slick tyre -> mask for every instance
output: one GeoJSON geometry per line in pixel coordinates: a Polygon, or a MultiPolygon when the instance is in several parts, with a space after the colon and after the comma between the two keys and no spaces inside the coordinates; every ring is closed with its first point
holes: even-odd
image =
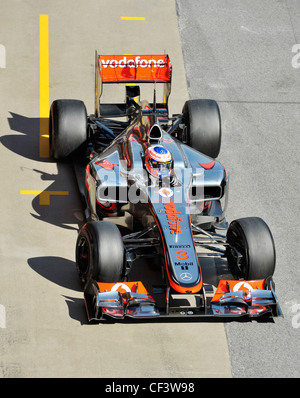
{"type": "Polygon", "coordinates": [[[197,99],[193,100],[189,100],[185,102],[182,113],[183,118],[183,122],[186,126],[187,130],[187,144],[198,151],[212,158],[216,158],[219,154],[221,145],[221,119],[219,107],[216,101],[207,99],[197,99]]]}
{"type": "Polygon", "coordinates": [[[83,144],[87,141],[87,113],[86,108],[83,102],[79,100],[65,99],[61,100],[57,100],[53,102],[50,108],[49,123],[49,136],[50,156],[56,160],[62,160],[66,158],[70,155],[83,144]]]}
{"type": "Polygon", "coordinates": [[[274,274],[276,259],[275,247],[273,238],[269,228],[265,222],[261,218],[253,217],[246,218],[243,218],[232,221],[227,232],[227,242],[229,245],[227,252],[228,263],[231,268],[238,268],[241,277],[246,280],[259,279],[266,279],[274,274]]]}
{"type": "Polygon", "coordinates": [[[125,260],[125,252],[122,237],[116,225],[112,223],[104,221],[90,221],[83,226],[79,232],[76,244],[76,265],[79,276],[83,283],[85,283],[91,278],[101,282],[116,282],[122,280],[125,260]]]}

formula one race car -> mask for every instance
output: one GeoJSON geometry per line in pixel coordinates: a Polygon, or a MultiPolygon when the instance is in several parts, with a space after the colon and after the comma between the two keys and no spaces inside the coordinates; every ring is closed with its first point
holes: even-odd
{"type": "Polygon", "coordinates": [[[50,111],[50,151],[55,160],[72,159],[83,203],[86,222],[79,232],[76,244],[76,263],[79,276],[84,284],[84,297],[89,320],[100,320],[110,317],[117,319],[128,317],[140,319],[159,317],[242,316],[256,317],[262,315],[280,316],[281,312],[274,289],[275,250],[272,235],[266,223],[260,218],[252,217],[235,220],[228,227],[225,216],[228,188],[228,177],[225,167],[216,160],[220,150],[221,138],[221,125],[219,107],[215,101],[204,99],[186,100],[181,114],[169,117],[168,100],[171,89],[172,67],[168,55],[99,55],[96,51],[95,80],[95,114],[88,115],[83,101],[66,99],[53,101],[50,111]],[[219,280],[216,285],[204,280],[202,266],[207,252],[226,261],[233,278],[219,280]],[[125,83],[126,97],[124,103],[100,103],[103,85],[108,83],[125,83]],[[154,83],[153,103],[140,100],[140,86],[144,83],[154,83]],[[157,85],[163,88],[162,101],[157,101],[157,85]]]}

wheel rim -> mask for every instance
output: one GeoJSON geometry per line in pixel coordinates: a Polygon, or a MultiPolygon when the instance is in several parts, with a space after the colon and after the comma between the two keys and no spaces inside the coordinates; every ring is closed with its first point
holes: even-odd
{"type": "Polygon", "coordinates": [[[77,247],[77,262],[78,268],[81,274],[84,275],[87,273],[89,266],[90,255],[89,246],[87,239],[85,237],[81,237],[79,240],[77,247]]]}
{"type": "Polygon", "coordinates": [[[234,250],[241,254],[242,258],[236,264],[240,273],[242,277],[247,278],[248,270],[248,254],[247,245],[245,240],[240,231],[231,231],[231,233],[228,237],[228,240],[230,243],[231,248],[232,252],[232,257],[236,259],[236,253],[233,253],[234,250]]]}

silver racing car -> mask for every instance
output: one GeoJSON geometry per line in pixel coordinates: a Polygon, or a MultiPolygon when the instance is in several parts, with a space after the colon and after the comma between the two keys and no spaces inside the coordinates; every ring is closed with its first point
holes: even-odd
{"type": "Polygon", "coordinates": [[[140,319],[162,317],[240,316],[281,315],[272,277],[275,269],[275,250],[272,234],[262,218],[248,217],[232,221],[228,227],[225,216],[228,192],[228,177],[225,167],[217,159],[221,144],[221,119],[218,105],[214,100],[200,99],[185,101],[181,114],[169,116],[168,101],[171,90],[172,66],[168,55],[99,55],[96,51],[95,74],[95,114],[88,116],[84,102],[77,100],[64,99],[53,101],[50,111],[50,149],[54,160],[70,159],[74,166],[83,203],[86,222],[79,231],[76,246],[76,264],[79,276],[84,285],[84,297],[89,320],[102,320],[108,317],[119,319],[130,317],[140,319]],[[212,282],[211,278],[205,279],[205,266],[207,258],[226,262],[231,277],[212,282]],[[100,102],[104,84],[125,84],[125,102],[100,102]],[[140,88],[145,82],[154,84],[153,99],[150,103],[140,99],[140,88]],[[157,101],[158,86],[163,88],[162,101],[157,101]]]}

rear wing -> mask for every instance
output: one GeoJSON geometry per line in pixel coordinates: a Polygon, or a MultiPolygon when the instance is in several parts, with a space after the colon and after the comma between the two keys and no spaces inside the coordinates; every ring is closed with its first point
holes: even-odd
{"type": "Polygon", "coordinates": [[[102,94],[103,84],[126,83],[134,84],[135,83],[164,83],[163,94],[163,103],[167,109],[168,98],[170,94],[171,88],[172,66],[168,55],[166,54],[161,55],[157,54],[153,55],[99,55],[96,50],[95,55],[95,113],[98,118],[100,115],[100,98],[102,94]]]}

